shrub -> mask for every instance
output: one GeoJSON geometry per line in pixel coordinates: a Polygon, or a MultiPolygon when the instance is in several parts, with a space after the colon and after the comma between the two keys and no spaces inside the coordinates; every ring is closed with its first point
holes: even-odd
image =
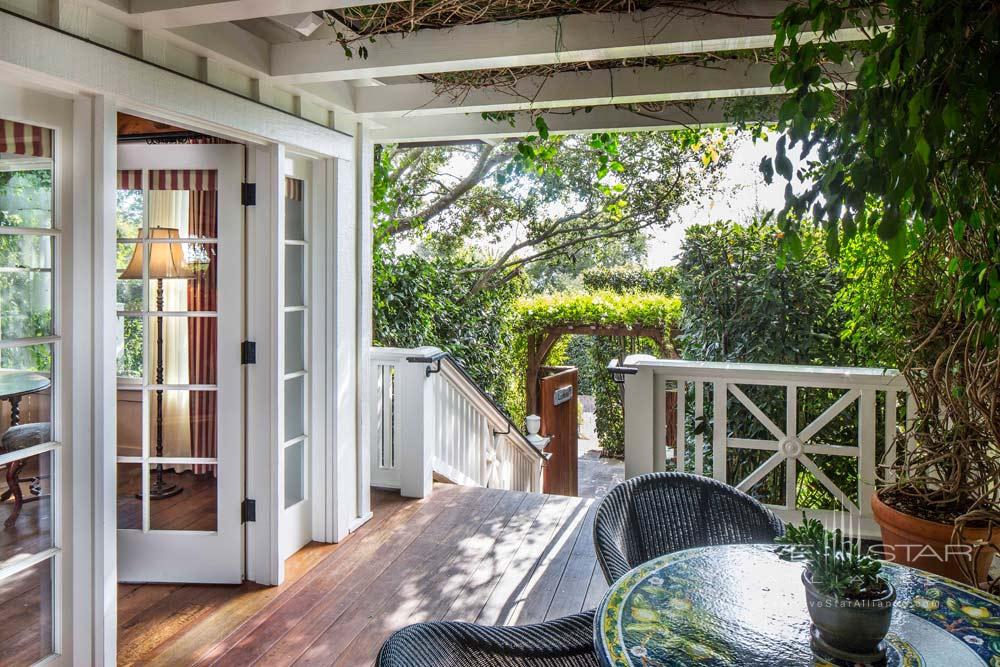
{"type": "Polygon", "coordinates": [[[583,272],[582,277],[584,286],[588,291],[603,290],[609,290],[621,293],[634,292],[644,292],[671,295],[676,293],[678,276],[676,267],[666,266],[653,269],[646,269],[635,265],[616,267],[601,267],[589,269],[583,272]]]}
{"type": "Polygon", "coordinates": [[[374,256],[374,338],[377,345],[398,347],[437,346],[448,351],[461,361],[472,377],[505,408],[514,419],[523,418],[523,353],[514,346],[514,304],[525,288],[524,281],[516,279],[497,287],[481,291],[468,297],[475,275],[468,270],[478,266],[475,258],[458,256],[425,258],[415,254],[395,255],[381,248],[374,256]]]}
{"type": "MultiPolygon", "coordinates": [[[[679,340],[684,359],[754,363],[849,365],[857,361],[840,336],[846,318],[833,306],[841,283],[841,273],[826,253],[819,233],[803,235],[802,256],[783,264],[778,261],[780,233],[774,226],[756,223],[744,227],[729,221],[689,228],[684,239],[679,266],[679,286],[683,309],[679,340]]],[[[800,465],[795,487],[799,504],[808,507],[838,509],[841,505],[800,465]]],[[[758,420],[731,396],[727,402],[731,435],[742,438],[774,439],[758,420]]],[[[803,427],[819,415],[843,393],[835,390],[799,390],[797,423],[803,427]]],[[[784,388],[744,386],[748,397],[781,426],[786,409],[784,388]]],[[[852,459],[815,457],[817,463],[845,493],[857,488],[856,464],[852,459]]],[[[733,449],[726,460],[730,481],[741,481],[765,460],[769,452],[733,449]]],[[[814,443],[849,445],[857,433],[847,410],[812,439],[814,443]]],[[[784,503],[784,466],[780,466],[750,490],[764,502],[784,503]]],[[[711,447],[706,447],[705,462],[711,461],[711,447]]],[[[711,407],[711,399],[706,395],[705,404],[711,407]]]]}

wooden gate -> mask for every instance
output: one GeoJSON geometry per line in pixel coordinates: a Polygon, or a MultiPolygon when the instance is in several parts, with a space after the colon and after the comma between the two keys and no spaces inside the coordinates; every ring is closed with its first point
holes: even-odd
{"type": "Polygon", "coordinates": [[[539,415],[541,419],[540,435],[552,438],[546,450],[551,456],[544,469],[543,493],[571,496],[578,496],[578,371],[575,367],[541,368],[539,384],[539,415]]]}

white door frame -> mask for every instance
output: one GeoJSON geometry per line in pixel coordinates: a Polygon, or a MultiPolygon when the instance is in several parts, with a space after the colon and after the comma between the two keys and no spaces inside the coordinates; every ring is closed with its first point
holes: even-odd
{"type": "MultiPolygon", "coordinates": [[[[358,402],[357,379],[365,375],[367,351],[357,336],[371,330],[368,322],[358,322],[358,314],[370,310],[370,278],[362,268],[372,248],[363,240],[367,205],[357,212],[370,184],[370,167],[358,169],[355,161],[366,154],[357,140],[255,104],[69,36],[60,36],[43,26],[5,14],[7,40],[0,41],[0,82],[67,99],[72,103],[72,132],[63,135],[72,153],[72,169],[62,183],[73,188],[62,204],[74,227],[64,230],[64,283],[72,287],[74,297],[63,320],[65,349],[77,357],[63,382],[75,399],[67,403],[66,436],[75,442],[65,458],[67,491],[64,495],[64,602],[72,601],[72,620],[61,625],[63,654],[52,663],[83,666],[115,665],[117,645],[117,558],[115,462],[116,453],[115,310],[115,208],[117,136],[116,112],[120,110],[249,143],[248,171],[255,172],[255,152],[276,150],[268,141],[288,140],[299,146],[302,154],[314,157],[314,221],[325,233],[322,270],[325,293],[321,339],[327,343],[327,361],[316,371],[326,385],[340,390],[326,392],[322,414],[326,422],[323,503],[327,513],[313,534],[326,541],[338,541],[367,519],[367,486],[362,477],[358,417],[365,410],[358,402]],[[59,38],[61,48],[39,63],[24,57],[32,44],[59,38]],[[95,63],[94,67],[78,68],[83,61],[95,63]],[[218,122],[231,116],[231,125],[218,122]]],[[[279,580],[268,558],[253,560],[259,545],[276,545],[266,521],[267,498],[277,499],[274,469],[267,460],[260,474],[247,476],[247,495],[257,499],[257,523],[248,524],[248,579],[273,584],[279,580]]],[[[248,210],[249,231],[267,231],[277,216],[267,205],[267,187],[257,181],[258,206],[248,210]]],[[[262,345],[258,345],[258,366],[246,369],[249,376],[261,376],[262,345]]],[[[7,96],[0,103],[21,104],[20,100],[7,96]]],[[[280,178],[274,173],[274,192],[279,192],[280,178]]],[[[320,264],[314,264],[316,281],[320,281],[320,264]]]]}

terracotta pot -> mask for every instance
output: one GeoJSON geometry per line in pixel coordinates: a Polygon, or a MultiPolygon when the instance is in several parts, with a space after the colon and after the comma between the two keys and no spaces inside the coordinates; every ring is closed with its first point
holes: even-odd
{"type": "MultiPolygon", "coordinates": [[[[881,555],[885,560],[917,568],[963,582],[969,583],[963,572],[962,563],[970,560],[971,554],[965,546],[952,541],[953,525],[926,520],[899,511],[882,502],[877,493],[871,498],[874,518],[881,528],[883,551],[881,555]]],[[[993,551],[984,548],[979,555],[976,565],[977,581],[984,582],[992,561],[993,551]]],[[[974,529],[966,528],[963,534],[966,540],[985,540],[988,536],[987,528],[974,529]]],[[[1000,546],[1000,535],[994,530],[994,543],[1000,546]]]]}

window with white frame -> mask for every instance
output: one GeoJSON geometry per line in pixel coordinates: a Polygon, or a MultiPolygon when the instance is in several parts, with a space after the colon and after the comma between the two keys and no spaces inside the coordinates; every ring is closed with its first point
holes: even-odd
{"type": "Polygon", "coordinates": [[[55,421],[59,379],[55,362],[61,354],[60,324],[57,317],[60,223],[54,217],[56,195],[52,129],[0,118],[0,466],[4,470],[0,490],[0,607],[8,611],[3,624],[15,629],[17,641],[7,642],[0,662],[11,667],[34,664],[57,651],[54,634],[57,588],[54,584],[60,577],[60,544],[57,513],[59,456],[63,455],[58,441],[59,425],[55,421]]]}

